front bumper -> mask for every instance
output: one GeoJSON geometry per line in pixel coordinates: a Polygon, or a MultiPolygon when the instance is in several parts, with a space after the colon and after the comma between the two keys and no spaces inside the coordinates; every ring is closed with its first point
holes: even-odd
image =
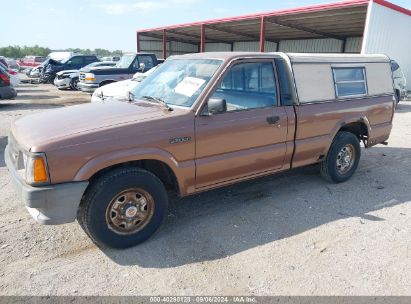
{"type": "Polygon", "coordinates": [[[88,182],[65,183],[56,185],[51,185],[39,187],[33,187],[25,183],[16,170],[11,160],[8,145],[5,151],[5,162],[10,173],[11,179],[31,216],[38,222],[45,225],[56,225],[74,222],[76,218],[79,205],[84,192],[88,185],[88,182]]]}
{"type": "Polygon", "coordinates": [[[88,83],[80,82],[79,81],[78,86],[81,91],[89,93],[93,93],[99,86],[99,84],[95,83],[88,83]]]}
{"type": "Polygon", "coordinates": [[[71,79],[69,77],[67,78],[59,79],[56,77],[54,81],[54,85],[58,88],[70,88],[70,83],[71,79]]]}

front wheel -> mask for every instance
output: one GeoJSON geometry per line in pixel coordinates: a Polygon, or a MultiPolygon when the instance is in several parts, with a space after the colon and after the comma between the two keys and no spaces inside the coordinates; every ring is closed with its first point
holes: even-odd
{"type": "Polygon", "coordinates": [[[343,132],[338,132],[333,142],[325,159],[320,164],[321,175],[327,180],[336,183],[341,183],[350,179],[357,169],[361,155],[361,149],[359,140],[353,133],[341,131],[343,132]]]}
{"type": "Polygon", "coordinates": [[[70,86],[72,90],[77,90],[78,92],[79,88],[78,86],[79,80],[79,79],[80,78],[76,77],[72,79],[71,78],[70,85],[70,86]]]}
{"type": "Polygon", "coordinates": [[[126,248],[135,246],[145,241],[157,231],[165,217],[167,213],[168,199],[166,190],[163,184],[156,176],[149,172],[138,168],[121,168],[112,171],[93,182],[83,198],[79,208],[78,220],[80,224],[85,231],[97,245],[115,248],[126,248]]]}

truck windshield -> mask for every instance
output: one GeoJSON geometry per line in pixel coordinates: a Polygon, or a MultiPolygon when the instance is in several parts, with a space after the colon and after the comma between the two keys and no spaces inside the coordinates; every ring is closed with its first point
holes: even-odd
{"type": "Polygon", "coordinates": [[[191,107],[223,62],[221,60],[207,59],[169,59],[144,80],[139,86],[135,87],[132,93],[135,99],[144,99],[148,96],[153,98],[162,100],[169,105],[174,105],[178,106],[191,107]]]}
{"type": "Polygon", "coordinates": [[[133,61],[136,56],[132,54],[128,55],[126,55],[122,56],[120,60],[116,65],[116,67],[121,68],[129,68],[129,67],[133,61]]]}

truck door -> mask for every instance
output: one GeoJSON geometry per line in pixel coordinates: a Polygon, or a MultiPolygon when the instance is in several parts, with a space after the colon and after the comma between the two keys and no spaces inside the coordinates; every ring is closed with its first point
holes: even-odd
{"type": "Polygon", "coordinates": [[[149,70],[155,66],[155,63],[153,57],[150,55],[138,55],[134,62],[132,66],[132,77],[135,73],[139,72],[143,72],[143,73],[149,70]],[[141,67],[142,63],[144,67],[144,68],[141,67]]]}
{"type": "Polygon", "coordinates": [[[196,131],[196,189],[265,172],[277,171],[283,167],[286,153],[287,123],[287,114],[285,108],[280,106],[274,61],[269,59],[262,60],[251,60],[238,62],[227,71],[209,99],[225,100],[227,105],[227,111],[218,114],[210,115],[206,107],[197,118],[195,123],[196,131]]]}

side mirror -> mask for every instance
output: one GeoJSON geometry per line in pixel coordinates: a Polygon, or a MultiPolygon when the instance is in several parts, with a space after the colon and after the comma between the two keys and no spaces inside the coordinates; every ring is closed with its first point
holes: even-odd
{"type": "Polygon", "coordinates": [[[207,105],[208,109],[208,113],[212,115],[226,112],[227,110],[227,104],[225,99],[214,98],[210,98],[208,101],[207,105]]]}
{"type": "Polygon", "coordinates": [[[140,63],[139,65],[141,72],[144,72],[145,68],[145,64],[144,63],[140,63]]]}

